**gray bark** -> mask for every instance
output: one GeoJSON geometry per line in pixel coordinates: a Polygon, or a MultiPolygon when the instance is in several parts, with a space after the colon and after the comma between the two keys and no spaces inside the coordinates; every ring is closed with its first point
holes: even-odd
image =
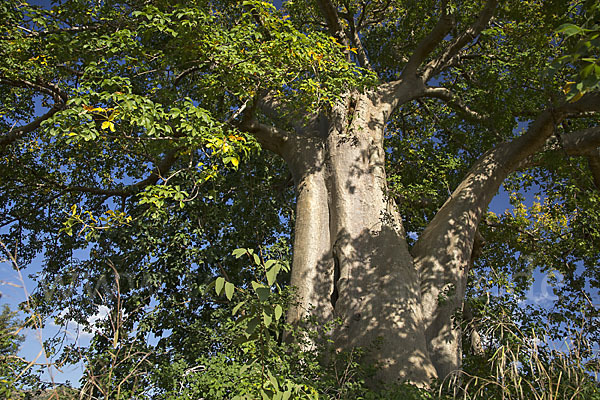
{"type": "Polygon", "coordinates": [[[343,322],[334,332],[335,347],[340,351],[360,347],[368,351],[367,361],[379,367],[375,380],[389,383],[395,381],[409,381],[425,387],[436,374],[427,352],[421,308],[421,297],[418,277],[406,243],[401,221],[395,206],[388,197],[384,162],[383,135],[384,123],[383,108],[375,106],[367,95],[355,95],[331,114],[319,130],[314,127],[310,133],[303,132],[287,143],[283,155],[293,172],[297,187],[297,213],[293,268],[291,284],[297,288],[299,303],[288,314],[289,321],[295,323],[309,314],[323,323],[337,317],[343,322]]]}
{"type": "MultiPolygon", "coordinates": [[[[544,111],[530,125],[526,133],[510,142],[501,143],[483,155],[475,164],[423,232],[412,250],[419,273],[422,289],[422,305],[429,353],[441,380],[461,367],[461,330],[453,322],[453,315],[461,312],[466,286],[466,276],[478,224],[483,214],[505,178],[530,156],[542,149],[547,139],[554,133],[555,127],[564,118],[573,113],[585,112],[600,106],[600,97],[590,95],[575,103],[544,111]]],[[[596,138],[589,133],[588,137],[591,142],[596,138]]]]}
{"type": "MultiPolygon", "coordinates": [[[[396,107],[409,101],[427,95],[424,83],[415,79],[382,84],[376,93],[350,95],[325,117],[315,118],[294,133],[278,131],[247,120],[246,129],[256,135],[263,145],[283,157],[293,173],[297,191],[297,212],[291,284],[297,288],[298,302],[288,313],[288,322],[296,324],[309,314],[322,324],[339,317],[343,324],[333,332],[336,350],[351,350],[357,346],[369,351],[367,361],[379,366],[374,385],[380,382],[408,381],[426,387],[433,377],[443,379],[461,367],[461,331],[452,321],[455,312],[461,312],[466,286],[466,277],[479,221],[504,179],[530,156],[542,148],[558,123],[566,116],[600,108],[600,96],[585,96],[575,104],[568,104],[542,112],[521,137],[499,145],[482,155],[426,228],[409,254],[401,219],[394,203],[387,195],[383,140],[385,123],[396,107]]],[[[595,135],[587,134],[587,140],[595,146],[595,135]]]]}

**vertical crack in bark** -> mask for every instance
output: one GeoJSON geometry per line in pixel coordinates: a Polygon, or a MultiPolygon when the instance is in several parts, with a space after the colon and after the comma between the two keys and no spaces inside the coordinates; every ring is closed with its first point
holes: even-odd
{"type": "Polygon", "coordinates": [[[329,216],[329,224],[328,228],[330,232],[331,244],[330,251],[333,262],[333,271],[332,290],[330,296],[330,301],[334,314],[336,304],[339,297],[339,287],[338,283],[340,278],[341,264],[340,259],[339,236],[334,227],[335,225],[334,220],[336,217],[336,211],[334,205],[335,199],[333,198],[334,194],[332,179],[331,152],[328,143],[325,141],[325,155],[324,159],[325,175],[325,185],[327,189],[329,216]]]}
{"type": "Polygon", "coordinates": [[[335,309],[336,303],[339,297],[338,284],[340,277],[340,262],[339,247],[338,243],[339,241],[339,237],[332,247],[332,253],[334,265],[333,287],[332,292],[330,297],[331,303],[335,313],[335,309]]]}

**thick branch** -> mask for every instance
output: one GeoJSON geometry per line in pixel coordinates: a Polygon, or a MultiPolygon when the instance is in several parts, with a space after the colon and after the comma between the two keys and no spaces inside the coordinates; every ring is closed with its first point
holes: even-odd
{"type": "Polygon", "coordinates": [[[285,118],[284,117],[292,112],[289,105],[283,103],[276,97],[275,97],[272,92],[263,96],[255,102],[255,107],[266,116],[270,119],[274,121],[283,122],[281,117],[285,118]]]}
{"type": "Polygon", "coordinates": [[[452,324],[452,315],[461,307],[466,287],[466,274],[479,221],[504,180],[522,161],[544,147],[547,140],[554,132],[556,125],[568,115],[600,109],[600,95],[588,95],[575,103],[568,103],[558,108],[545,110],[530,125],[526,133],[510,142],[501,143],[486,153],[482,155],[426,228],[413,248],[415,263],[421,277],[422,302],[430,353],[441,379],[460,366],[459,334],[452,324]],[[448,298],[443,302],[439,301],[440,296],[448,298]]]}
{"type": "Polygon", "coordinates": [[[596,188],[600,191],[600,126],[587,129],[581,130],[570,133],[561,137],[561,142],[564,149],[568,155],[579,156],[585,156],[588,161],[588,166],[592,175],[596,188]]]}
{"type": "Polygon", "coordinates": [[[600,149],[597,149],[594,155],[587,155],[588,161],[588,165],[593,177],[594,184],[597,190],[600,190],[600,149]]]}
{"type": "Polygon", "coordinates": [[[65,108],[63,103],[56,103],[48,112],[39,117],[35,119],[31,122],[25,125],[15,128],[11,129],[7,134],[0,137],[0,151],[2,151],[8,146],[19,139],[24,135],[35,130],[40,127],[41,123],[49,119],[58,112],[65,108]]]}
{"type": "MultiPolygon", "coordinates": [[[[423,84],[429,80],[434,72],[438,72],[458,54],[462,48],[476,37],[488,23],[494,12],[497,5],[497,0],[490,0],[486,4],[477,20],[469,29],[453,41],[443,53],[440,57],[428,63],[422,76],[418,77],[417,74],[419,68],[436,48],[443,40],[453,26],[453,18],[445,12],[445,2],[442,3],[442,15],[433,30],[420,42],[404,68],[401,75],[401,79],[386,84],[384,89],[386,98],[385,102],[391,104],[391,111],[404,102],[401,98],[404,94],[402,88],[410,81],[419,81],[423,84]],[[390,95],[397,99],[389,99],[390,95]],[[392,91],[387,89],[392,87],[392,91]]],[[[476,114],[466,112],[468,116],[470,113],[472,117],[476,117],[476,114]]]]}
{"type": "Polygon", "coordinates": [[[436,47],[441,43],[444,38],[450,31],[454,24],[453,17],[446,13],[446,2],[444,1],[441,5],[441,9],[442,15],[431,32],[420,42],[405,66],[400,77],[409,77],[416,76],[419,67],[427,58],[436,47]]]}
{"type": "Polygon", "coordinates": [[[417,99],[423,95],[425,88],[425,86],[422,81],[416,78],[410,79],[402,79],[380,85],[372,98],[373,103],[377,105],[382,112],[386,120],[388,119],[397,107],[410,101],[417,99]]]}
{"type": "Polygon", "coordinates": [[[572,155],[592,155],[598,152],[598,148],[600,147],[600,126],[590,128],[569,133],[561,136],[561,142],[567,154],[572,155]]]}
{"type": "Polygon", "coordinates": [[[254,117],[250,118],[246,118],[237,128],[251,134],[256,138],[263,148],[267,149],[281,156],[283,151],[283,148],[289,137],[289,133],[276,127],[260,123],[254,117]]]}
{"type": "Polygon", "coordinates": [[[460,50],[475,39],[487,25],[494,14],[498,1],[496,0],[489,0],[484,7],[475,22],[462,34],[455,39],[451,43],[442,54],[442,55],[428,63],[423,75],[424,82],[426,82],[438,72],[458,54],[460,50]]]}
{"type": "MultiPolygon", "coordinates": [[[[349,46],[349,42],[347,38],[344,30],[340,22],[336,7],[333,4],[331,0],[317,0],[327,24],[330,34],[339,40],[347,49],[349,46]]],[[[346,52],[349,57],[348,51],[346,52]]]]}
{"type": "Polygon", "coordinates": [[[447,88],[439,87],[431,88],[433,87],[429,87],[425,89],[423,96],[428,97],[436,98],[442,100],[447,103],[451,107],[459,111],[470,119],[478,121],[482,121],[486,119],[486,117],[472,110],[459,98],[451,91],[447,88]]]}
{"type": "MultiPolygon", "coordinates": [[[[483,155],[475,164],[445,204],[439,211],[424,232],[415,246],[415,256],[425,256],[429,250],[420,248],[419,242],[432,235],[442,235],[448,230],[448,225],[471,241],[482,213],[496,193],[501,183],[508,174],[515,170],[523,160],[542,149],[548,139],[554,132],[555,126],[568,116],[583,112],[588,112],[600,109],[600,94],[588,94],[576,103],[567,103],[557,108],[544,110],[530,125],[527,132],[509,142],[502,143],[483,155]],[[472,215],[468,218],[463,217],[454,218],[461,213],[472,215]],[[423,255],[418,253],[424,251],[423,255]]],[[[599,146],[600,136],[600,127],[595,127],[590,129],[574,132],[563,137],[563,145],[571,149],[592,149],[599,146]]]]}

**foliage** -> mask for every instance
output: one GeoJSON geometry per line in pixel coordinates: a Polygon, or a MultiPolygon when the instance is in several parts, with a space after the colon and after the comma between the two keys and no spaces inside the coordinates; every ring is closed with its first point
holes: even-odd
{"type": "Polygon", "coordinates": [[[18,376],[23,366],[18,360],[14,358],[20,346],[20,343],[24,340],[24,336],[17,333],[21,325],[20,321],[15,319],[15,314],[5,305],[0,316],[0,385],[0,394],[6,398],[10,398],[17,387],[18,376]]]}
{"type": "Polygon", "coordinates": [[[20,399],[25,389],[37,388],[39,384],[37,377],[31,364],[17,355],[19,349],[25,337],[21,332],[24,326],[22,321],[18,320],[18,313],[13,311],[6,305],[3,305],[0,317],[0,396],[7,399],[20,399]]]}
{"type": "MultiPolygon", "coordinates": [[[[281,160],[264,150],[242,126],[246,110],[256,110],[262,97],[287,106],[284,113],[258,113],[257,120],[289,128],[331,109],[347,92],[364,91],[398,77],[420,41],[433,29],[442,12],[453,12],[456,24],[445,43],[470,26],[484,2],[472,0],[443,2],[427,1],[335,1],[340,13],[361,18],[360,38],[373,70],[359,66],[358,50],[331,36],[316,1],[286,1],[280,8],[263,1],[64,0],[42,7],[15,0],[0,3],[0,237],[4,243],[17,243],[15,252],[24,265],[41,255],[44,269],[36,277],[41,284],[30,299],[36,312],[66,327],[73,322],[95,336],[89,349],[48,341],[47,353],[66,363],[86,360],[81,392],[89,398],[329,398],[340,399],[435,398],[439,393],[401,384],[375,393],[364,384],[372,371],[359,364],[363,350],[333,355],[326,328],[308,324],[296,331],[283,323],[294,292],[287,286],[293,241],[294,205],[293,178],[281,160]],[[109,310],[108,318],[91,325],[101,306],[109,310]]],[[[486,244],[470,270],[467,303],[473,315],[457,315],[456,322],[464,324],[465,344],[478,334],[483,342],[483,355],[465,346],[465,373],[447,394],[474,398],[543,398],[544,392],[592,399],[598,388],[588,377],[598,367],[585,361],[597,356],[600,334],[595,296],[600,285],[600,199],[585,158],[560,154],[560,136],[598,123],[597,114],[561,124],[544,152],[504,182],[511,206],[505,213],[488,213],[478,228],[486,244]],[[528,304],[535,275],[545,273],[553,304],[528,304]],[[576,332],[580,353],[557,354],[548,346],[576,332]],[[548,339],[546,348],[535,341],[548,339]]],[[[411,246],[476,160],[495,145],[518,136],[538,110],[558,105],[564,96],[573,103],[599,88],[597,1],[502,1],[492,23],[470,42],[461,61],[438,74],[434,83],[453,92],[483,118],[471,117],[454,104],[427,97],[407,103],[389,119],[385,141],[389,196],[397,200],[411,246]]],[[[6,311],[0,319],[3,358],[15,353],[20,337],[9,332],[16,326],[6,311]]],[[[0,366],[6,397],[15,386],[13,358],[0,366]]]]}
{"type": "MultiPolygon", "coordinates": [[[[531,307],[524,309],[516,308],[510,301],[505,300],[486,305],[486,312],[479,317],[469,321],[471,328],[487,327],[479,333],[485,342],[484,350],[467,358],[464,371],[456,376],[452,383],[461,382],[452,389],[461,397],[472,399],[496,398],[509,399],[594,399],[600,398],[600,388],[598,384],[598,365],[594,350],[586,339],[588,326],[575,327],[563,343],[553,340],[554,335],[544,322],[545,317],[531,307]]],[[[472,334],[476,330],[466,329],[472,334]]]]}
{"type": "Polygon", "coordinates": [[[600,6],[595,1],[586,1],[581,6],[574,9],[573,12],[583,14],[584,18],[581,25],[570,23],[563,24],[557,28],[557,32],[563,34],[567,49],[567,54],[560,57],[555,60],[554,68],[558,68],[568,66],[574,71],[570,81],[564,86],[564,91],[570,101],[576,101],[582,97],[585,93],[600,89],[600,66],[599,62],[600,38],[600,26],[598,23],[598,16],[600,16],[600,6]]]}

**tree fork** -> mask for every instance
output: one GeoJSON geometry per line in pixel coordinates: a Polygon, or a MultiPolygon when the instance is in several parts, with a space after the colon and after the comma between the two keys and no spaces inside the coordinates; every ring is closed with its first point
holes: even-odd
{"type": "Polygon", "coordinates": [[[427,351],[421,310],[420,287],[417,274],[406,242],[401,220],[395,206],[387,195],[387,185],[384,167],[383,132],[383,117],[365,94],[342,103],[322,125],[310,135],[306,133],[288,141],[283,155],[294,175],[297,189],[297,211],[291,284],[297,288],[298,304],[289,311],[288,322],[296,323],[309,314],[318,321],[326,322],[335,317],[341,319],[342,325],[334,331],[334,341],[337,351],[349,350],[358,347],[368,350],[367,361],[380,367],[374,382],[410,381],[421,386],[427,386],[436,373],[427,351]]]}

